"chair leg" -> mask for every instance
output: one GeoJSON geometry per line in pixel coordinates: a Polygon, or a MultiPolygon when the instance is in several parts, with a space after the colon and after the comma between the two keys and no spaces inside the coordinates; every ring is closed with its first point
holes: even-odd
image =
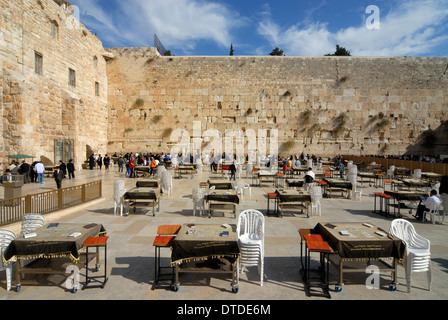
{"type": "Polygon", "coordinates": [[[6,273],[7,287],[7,291],[10,291],[11,287],[12,279],[12,272],[13,272],[12,268],[12,264],[9,264],[6,268],[6,273]]]}

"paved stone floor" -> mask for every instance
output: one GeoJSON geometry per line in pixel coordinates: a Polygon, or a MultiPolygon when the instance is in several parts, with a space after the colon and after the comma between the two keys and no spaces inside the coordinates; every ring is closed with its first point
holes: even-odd
{"type": "MultiPolygon", "coordinates": [[[[347,221],[370,222],[388,231],[392,219],[372,213],[374,187],[366,186],[363,190],[362,201],[338,197],[322,199],[322,215],[307,218],[306,214],[286,215],[282,218],[267,216],[265,231],[265,271],[264,286],[259,286],[257,268],[249,268],[241,273],[238,294],[231,293],[231,279],[226,275],[182,274],[179,292],[172,292],[167,283],[154,288],[154,250],[152,245],[158,226],[164,224],[212,224],[237,223],[232,214],[216,214],[213,218],[193,216],[192,189],[210,177],[219,176],[206,168],[191,178],[173,179],[174,189],[172,195],[162,197],[161,210],[155,217],[141,209],[127,217],[114,216],[113,187],[115,179],[124,179],[126,187],[130,189],[135,186],[135,180],[118,173],[116,167],[109,170],[85,170],[76,173],[76,179],[63,181],[63,187],[101,179],[103,183],[103,199],[83,208],[62,211],[47,217],[48,222],[102,223],[109,234],[107,271],[109,275],[109,281],[104,289],[87,289],[72,293],[65,288],[65,276],[37,276],[38,286],[24,283],[20,291],[6,291],[5,271],[0,273],[0,299],[5,300],[177,300],[220,300],[232,302],[248,300],[252,301],[269,300],[324,300],[328,298],[306,295],[300,273],[299,228],[313,228],[318,222],[343,222],[347,221]]],[[[398,267],[398,290],[394,292],[388,290],[390,275],[381,275],[381,286],[379,290],[368,290],[365,283],[368,274],[345,274],[345,283],[342,292],[334,292],[334,285],[337,280],[337,271],[331,266],[330,279],[331,300],[446,300],[448,296],[448,220],[444,225],[416,222],[407,212],[404,217],[412,221],[418,233],[431,241],[432,263],[432,289],[428,292],[426,274],[414,273],[412,277],[413,284],[411,293],[407,293],[403,266],[398,267]]],[[[246,194],[237,211],[251,208],[266,212],[266,192],[275,191],[274,185],[264,185],[260,187],[252,187],[252,196],[246,194]]],[[[45,185],[28,184],[23,187],[22,193],[34,193],[56,188],[51,178],[45,178],[45,185]]],[[[169,249],[162,252],[162,263],[169,263],[169,249]]],[[[18,232],[19,225],[6,226],[18,232]]]]}

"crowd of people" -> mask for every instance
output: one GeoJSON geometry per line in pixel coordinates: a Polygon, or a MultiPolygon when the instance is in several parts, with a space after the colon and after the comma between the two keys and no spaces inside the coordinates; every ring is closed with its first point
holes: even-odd
{"type": "MultiPolygon", "coordinates": [[[[4,173],[0,182],[7,181],[9,176],[14,175],[19,175],[23,176],[24,184],[32,183],[45,184],[44,180],[45,172],[45,165],[40,161],[35,161],[30,164],[26,162],[27,161],[23,159],[21,163],[17,161],[12,161],[9,166],[5,169],[4,173]]],[[[55,167],[53,173],[53,177],[59,190],[61,187],[62,180],[66,178],[68,173],[69,179],[75,178],[75,167],[72,159],[70,159],[68,163],[64,163],[61,159],[59,162],[59,165],[55,167]]]]}

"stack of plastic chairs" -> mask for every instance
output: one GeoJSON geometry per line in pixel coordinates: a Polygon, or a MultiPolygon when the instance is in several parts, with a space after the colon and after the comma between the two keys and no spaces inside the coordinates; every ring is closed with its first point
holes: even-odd
{"type": "Polygon", "coordinates": [[[39,214],[25,214],[22,218],[21,231],[22,235],[26,234],[31,233],[40,228],[45,224],[45,217],[39,214]]]}
{"type": "Polygon", "coordinates": [[[243,268],[249,266],[257,266],[260,277],[260,286],[263,286],[264,268],[264,228],[265,222],[263,214],[259,211],[250,209],[241,212],[238,217],[237,231],[238,241],[238,245],[240,250],[241,256],[239,260],[239,268],[238,277],[243,268]]]}
{"type": "Polygon", "coordinates": [[[356,199],[356,195],[359,195],[359,199],[361,200],[362,194],[362,190],[360,189],[358,189],[357,176],[358,170],[356,165],[350,165],[352,166],[348,167],[348,172],[347,179],[350,183],[351,182],[353,188],[352,191],[352,198],[355,199],[356,199]]]}
{"type": "Polygon", "coordinates": [[[194,190],[193,188],[192,200],[193,198],[193,213],[194,217],[196,213],[196,208],[198,207],[200,211],[200,215],[201,217],[204,211],[204,201],[205,193],[203,189],[199,188],[195,188],[194,190]]]}
{"type": "Polygon", "coordinates": [[[417,234],[413,226],[409,221],[402,219],[396,219],[392,221],[390,228],[390,233],[403,241],[406,245],[406,256],[403,263],[404,265],[406,277],[408,293],[411,291],[411,276],[413,272],[427,272],[428,290],[431,290],[431,265],[430,242],[429,240],[417,234]]]}
{"type": "Polygon", "coordinates": [[[115,180],[114,185],[114,215],[118,214],[117,213],[117,209],[119,208],[120,210],[120,216],[124,215],[123,214],[124,201],[123,197],[126,192],[126,190],[124,186],[124,181],[122,180],[115,180]]]}
{"type": "Polygon", "coordinates": [[[161,179],[161,183],[162,191],[164,194],[171,195],[173,186],[172,180],[172,176],[170,172],[168,171],[164,171],[162,174],[161,179]]]}
{"type": "Polygon", "coordinates": [[[0,271],[6,270],[7,290],[8,291],[10,291],[11,287],[12,277],[13,268],[13,264],[11,263],[6,264],[4,261],[3,257],[4,253],[5,250],[14,239],[16,239],[16,235],[13,231],[5,229],[0,229],[0,271]]]}
{"type": "Polygon", "coordinates": [[[310,188],[310,194],[312,203],[311,204],[311,215],[312,215],[316,212],[320,217],[321,215],[321,206],[322,192],[322,188],[319,186],[314,186],[310,188]]]}
{"type": "Polygon", "coordinates": [[[167,171],[165,166],[163,165],[159,165],[157,168],[157,172],[156,174],[158,179],[161,179],[162,177],[163,172],[167,171]]]}

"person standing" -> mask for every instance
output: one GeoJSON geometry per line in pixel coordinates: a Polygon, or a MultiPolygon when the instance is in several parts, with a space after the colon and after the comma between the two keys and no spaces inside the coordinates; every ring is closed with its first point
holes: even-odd
{"type": "Polygon", "coordinates": [[[123,172],[124,170],[124,168],[125,162],[122,156],[119,156],[118,162],[118,166],[119,168],[118,172],[123,172]]]}
{"type": "Polygon", "coordinates": [[[38,184],[44,184],[44,174],[45,168],[44,164],[40,161],[38,162],[37,162],[34,169],[37,175],[38,184]]]}
{"type": "Polygon", "coordinates": [[[134,158],[131,157],[129,161],[129,177],[131,178],[135,177],[135,173],[134,171],[135,167],[134,158]]]}
{"type": "Polygon", "coordinates": [[[103,159],[100,153],[97,160],[98,169],[101,170],[102,168],[103,163],[103,159]]]}
{"type": "Polygon", "coordinates": [[[75,167],[72,159],[71,158],[67,164],[67,169],[69,178],[70,180],[73,176],[73,180],[75,178],[74,171],[75,171],[75,167]]]}
{"type": "Polygon", "coordinates": [[[95,165],[95,159],[93,154],[91,154],[91,156],[89,158],[89,164],[90,170],[93,170],[93,168],[95,165]]]}
{"type": "Polygon", "coordinates": [[[234,161],[230,166],[230,170],[231,174],[230,176],[230,180],[236,180],[236,167],[234,163],[234,161]]]}
{"type": "Polygon", "coordinates": [[[63,160],[60,160],[59,163],[59,167],[62,173],[64,179],[65,178],[66,178],[67,171],[67,167],[65,163],[64,164],[63,160]]]}
{"type": "Polygon", "coordinates": [[[30,165],[24,160],[23,159],[21,166],[20,164],[19,173],[24,176],[24,183],[26,184],[30,182],[30,175],[29,177],[30,169],[30,165]]]}
{"type": "Polygon", "coordinates": [[[63,176],[63,172],[60,168],[59,166],[57,167],[56,167],[54,172],[53,173],[53,177],[56,183],[57,187],[57,189],[61,189],[63,176]]]}
{"type": "Polygon", "coordinates": [[[110,161],[110,157],[106,154],[104,158],[104,162],[105,170],[108,170],[109,169],[110,161]]]}

